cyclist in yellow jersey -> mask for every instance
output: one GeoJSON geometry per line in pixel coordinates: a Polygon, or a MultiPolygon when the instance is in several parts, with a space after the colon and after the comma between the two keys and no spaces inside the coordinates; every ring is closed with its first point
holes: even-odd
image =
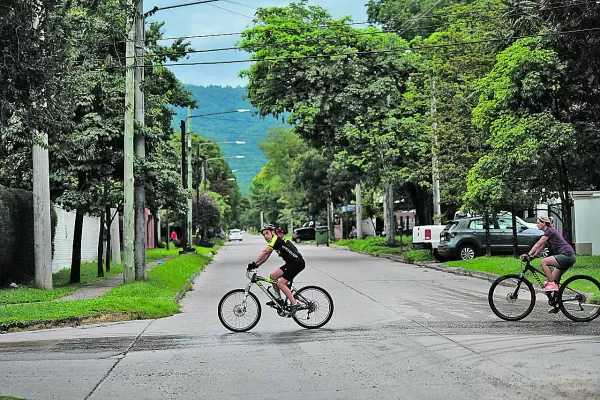
{"type": "MultiPolygon", "coordinates": [[[[266,262],[274,249],[285,262],[283,266],[273,271],[270,275],[271,280],[277,280],[277,285],[273,284],[276,294],[280,297],[281,290],[290,301],[291,307],[288,316],[294,315],[300,305],[296,303],[296,299],[293,296],[288,285],[295,277],[300,272],[305,268],[305,262],[302,256],[292,242],[276,235],[276,228],[272,225],[268,224],[261,227],[261,232],[268,245],[258,256],[255,262],[250,263],[248,268],[257,267],[266,262]]],[[[267,303],[267,305],[273,306],[274,304],[267,303]]]]}

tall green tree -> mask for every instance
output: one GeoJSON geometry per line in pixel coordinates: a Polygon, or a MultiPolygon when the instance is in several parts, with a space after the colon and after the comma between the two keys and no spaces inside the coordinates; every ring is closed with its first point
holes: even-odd
{"type": "MultiPolygon", "coordinates": [[[[577,165],[577,146],[575,130],[571,124],[560,120],[561,112],[556,100],[560,93],[566,70],[554,51],[546,49],[538,38],[520,39],[500,54],[492,71],[481,80],[479,102],[473,113],[473,121],[481,129],[489,133],[488,142],[492,148],[492,154],[496,161],[506,164],[505,173],[499,175],[489,168],[479,168],[481,179],[491,179],[499,184],[493,197],[499,200],[510,198],[511,191],[500,192],[503,186],[556,195],[561,200],[564,235],[567,240],[572,240],[571,223],[571,204],[570,192],[573,188],[573,167],[577,165]],[[510,184],[519,179],[518,184],[510,184]]],[[[469,188],[469,192],[481,190],[478,185],[469,188]]]]}

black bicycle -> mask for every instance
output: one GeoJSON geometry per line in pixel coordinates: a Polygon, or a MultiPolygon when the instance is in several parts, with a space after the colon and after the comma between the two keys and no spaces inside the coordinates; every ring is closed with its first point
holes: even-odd
{"type": "MultiPolygon", "coordinates": [[[[218,313],[221,323],[228,329],[235,332],[242,332],[250,330],[259,322],[262,312],[262,308],[257,296],[250,291],[252,285],[257,285],[271,300],[271,307],[277,310],[278,315],[282,317],[288,317],[290,309],[290,304],[287,298],[280,300],[273,294],[269,285],[265,286],[261,282],[276,285],[277,281],[259,276],[256,269],[246,271],[246,275],[250,280],[245,289],[234,289],[224,295],[218,306],[218,313]]],[[[292,317],[297,324],[308,329],[314,329],[322,327],[331,319],[334,307],[332,298],[326,290],[318,286],[307,286],[297,289],[290,283],[291,292],[300,306],[292,317]]]]}
{"type": "MultiPolygon", "coordinates": [[[[523,268],[520,274],[511,274],[502,276],[495,280],[489,290],[488,301],[493,312],[502,319],[510,321],[517,321],[523,319],[531,313],[535,305],[536,299],[536,291],[532,283],[525,276],[527,272],[531,272],[541,289],[543,285],[539,275],[545,276],[543,272],[531,265],[531,258],[522,259],[523,268]]],[[[557,312],[559,310],[568,318],[577,322],[585,322],[592,321],[600,315],[600,282],[591,276],[583,275],[575,275],[568,278],[561,284],[559,290],[554,292],[541,292],[547,296],[549,305],[555,308],[551,311],[557,312]]]]}

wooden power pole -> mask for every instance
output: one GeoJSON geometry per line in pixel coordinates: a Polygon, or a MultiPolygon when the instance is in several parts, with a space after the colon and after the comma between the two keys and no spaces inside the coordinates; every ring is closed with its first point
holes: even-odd
{"type": "MultiPolygon", "coordinates": [[[[135,64],[136,22],[135,14],[130,14],[128,21],[129,30],[126,45],[126,76],[125,99],[124,147],[124,190],[123,223],[124,265],[123,272],[124,282],[129,283],[135,281],[134,256],[134,238],[135,234],[134,225],[135,220],[134,205],[134,118],[135,96],[135,87],[134,83],[135,73],[134,68],[135,64]]],[[[134,0],[126,0],[130,10],[134,10],[134,0]]]]}
{"type": "MultiPolygon", "coordinates": [[[[135,59],[136,65],[134,78],[135,106],[134,114],[138,129],[135,132],[134,141],[135,149],[135,153],[138,158],[145,158],[145,137],[142,129],[145,123],[145,101],[144,94],[141,88],[144,77],[144,40],[145,32],[144,21],[143,0],[138,0],[138,6],[134,23],[135,25],[135,59]]],[[[135,243],[134,247],[135,257],[135,280],[141,281],[146,279],[146,239],[145,200],[145,190],[143,182],[135,182],[135,243]]]]}

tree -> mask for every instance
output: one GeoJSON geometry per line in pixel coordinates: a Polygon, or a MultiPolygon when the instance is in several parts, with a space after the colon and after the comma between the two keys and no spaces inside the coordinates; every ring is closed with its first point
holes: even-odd
{"type": "MultiPolygon", "coordinates": [[[[510,196],[497,192],[503,187],[516,187],[530,191],[555,193],[561,200],[564,234],[566,240],[571,240],[571,203],[570,192],[572,188],[571,169],[576,163],[576,143],[573,126],[560,120],[561,111],[556,101],[561,89],[561,83],[565,78],[565,66],[560,61],[554,51],[543,48],[542,42],[536,38],[518,40],[511,46],[499,54],[496,64],[491,72],[481,80],[479,102],[473,113],[474,124],[489,133],[488,143],[491,145],[496,161],[500,160],[507,165],[507,174],[494,178],[505,185],[498,185],[494,198],[499,199],[510,196]],[[516,185],[509,184],[520,177],[521,181],[516,185]]],[[[480,169],[485,177],[490,177],[491,168],[480,169]]]]}
{"type": "Polygon", "coordinates": [[[443,9],[448,6],[455,4],[467,4],[477,0],[424,0],[420,1],[406,0],[370,0],[367,4],[367,13],[369,22],[379,24],[381,24],[385,31],[394,31],[400,36],[408,40],[410,40],[418,36],[426,37],[432,34],[444,21],[443,9]]]}

